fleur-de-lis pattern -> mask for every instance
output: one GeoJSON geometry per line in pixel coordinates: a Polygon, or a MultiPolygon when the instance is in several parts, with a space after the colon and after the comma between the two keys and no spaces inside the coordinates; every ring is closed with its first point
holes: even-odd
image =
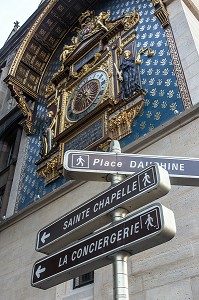
{"type": "MultiPolygon", "coordinates": [[[[171,57],[164,30],[159,21],[154,14],[155,8],[150,0],[138,0],[132,1],[118,0],[106,1],[98,1],[94,9],[97,16],[101,11],[111,10],[111,19],[116,19],[124,14],[132,11],[137,7],[140,15],[140,21],[136,29],[137,33],[137,52],[143,47],[151,47],[155,53],[150,58],[145,53],[141,58],[143,63],[139,66],[140,72],[140,77],[142,88],[146,91],[144,107],[132,124],[132,134],[120,140],[121,146],[124,146],[145,135],[162,124],[173,118],[176,114],[184,111],[183,102],[181,98],[171,57]]],[[[45,87],[50,81],[53,75],[60,66],[59,58],[63,48],[63,45],[70,41],[71,35],[60,47],[56,53],[52,62],[46,72],[40,96],[35,107],[34,118],[34,134],[28,137],[26,148],[26,152],[23,165],[18,192],[16,210],[20,210],[50,192],[56,189],[66,182],[65,178],[61,177],[52,183],[45,186],[44,180],[39,178],[36,173],[37,165],[36,167],[35,162],[40,159],[39,152],[40,146],[39,137],[42,126],[44,123],[46,114],[45,93],[45,87]]]]}

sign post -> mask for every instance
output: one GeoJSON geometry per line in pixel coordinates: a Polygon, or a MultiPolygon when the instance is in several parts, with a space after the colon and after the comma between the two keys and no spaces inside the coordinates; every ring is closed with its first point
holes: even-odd
{"type": "Polygon", "coordinates": [[[165,195],[169,192],[171,187],[168,172],[156,164],[154,164],[128,178],[121,182],[124,175],[112,174],[113,179],[112,183],[112,187],[103,192],[72,211],[64,215],[39,231],[36,243],[36,250],[44,253],[49,254],[86,235],[91,233],[110,222],[110,213],[119,207],[123,207],[129,212],[148,204],[153,201],[165,195]]]}
{"type": "MultiPolygon", "coordinates": [[[[113,257],[113,289],[114,299],[117,300],[129,299],[128,278],[128,265],[127,265],[129,253],[122,251],[116,253],[113,257]]],[[[112,221],[115,222],[122,220],[128,214],[128,210],[127,210],[123,208],[116,208],[112,213],[112,221]]],[[[125,175],[120,175],[116,173],[111,175],[111,183],[113,186],[121,182],[124,176],[125,175]]],[[[112,141],[110,145],[110,151],[113,152],[117,153],[121,153],[121,150],[120,145],[118,141],[112,141]]]]}
{"type": "Polygon", "coordinates": [[[111,187],[105,191],[58,219],[39,231],[36,243],[36,250],[48,254],[56,252],[36,262],[33,267],[31,282],[32,286],[45,289],[107,265],[113,262],[114,296],[115,300],[129,299],[128,284],[127,259],[130,256],[170,240],[175,236],[176,228],[173,212],[160,204],[151,205],[146,208],[129,215],[129,213],[167,194],[171,187],[168,171],[160,166],[160,162],[147,162],[147,167],[135,174],[136,169],[131,170],[134,162],[132,155],[122,155],[119,141],[112,141],[110,153],[86,151],[67,151],[64,160],[64,170],[75,178],[91,180],[98,180],[111,181],[111,187]],[[97,229],[110,223],[112,217],[112,224],[95,233],[97,229]],[[128,174],[133,176],[124,179],[128,174]]]}
{"type": "Polygon", "coordinates": [[[115,253],[123,250],[132,255],[161,244],[168,241],[174,237],[176,230],[175,221],[173,212],[162,205],[157,203],[130,215],[121,221],[108,227],[65,248],[36,262],[33,267],[31,281],[32,286],[43,289],[47,289],[53,286],[71,279],[91,271],[112,263],[111,259],[115,253]]]}
{"type": "Polygon", "coordinates": [[[81,179],[93,181],[111,181],[110,175],[115,173],[129,175],[144,169],[154,162],[168,171],[172,185],[199,186],[199,159],[195,158],[187,158],[185,157],[181,158],[162,156],[158,156],[134,154],[120,153],[106,152],[86,151],[70,150],[65,153],[64,160],[64,171],[74,179],[81,179]]]}

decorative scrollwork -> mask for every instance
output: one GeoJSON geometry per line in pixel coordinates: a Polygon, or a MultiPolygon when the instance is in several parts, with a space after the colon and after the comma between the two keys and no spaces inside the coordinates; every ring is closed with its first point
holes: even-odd
{"type": "Polygon", "coordinates": [[[75,72],[73,71],[71,75],[74,78],[78,78],[84,75],[90,71],[94,66],[99,59],[100,59],[101,55],[101,53],[96,53],[92,62],[87,64],[84,64],[84,65],[80,71],[79,72],[75,72]]]}
{"type": "Polygon", "coordinates": [[[160,2],[160,0],[152,0],[153,5],[155,6],[159,4],[160,2]]]}
{"type": "Polygon", "coordinates": [[[172,30],[169,26],[165,29],[165,33],[170,51],[171,56],[173,63],[178,84],[179,88],[183,103],[183,105],[185,109],[189,109],[193,105],[191,99],[189,92],[189,91],[185,77],[180,59],[175,41],[172,30]]]}
{"type": "Polygon", "coordinates": [[[126,14],[125,14],[123,22],[124,26],[125,31],[126,30],[129,30],[130,28],[135,27],[138,23],[140,19],[138,9],[137,7],[134,11],[135,12],[133,12],[126,14]]]}
{"type": "Polygon", "coordinates": [[[169,14],[163,2],[161,1],[163,0],[152,0],[153,5],[155,6],[155,10],[154,15],[157,16],[157,17],[161,23],[163,27],[165,27],[170,24],[169,18],[169,14]]]}
{"type": "Polygon", "coordinates": [[[39,177],[45,179],[45,183],[48,184],[53,181],[59,177],[60,177],[60,174],[57,167],[58,167],[59,161],[59,156],[56,156],[51,159],[52,160],[47,161],[47,163],[41,168],[37,171],[39,177]]]}
{"type": "Polygon", "coordinates": [[[131,126],[133,121],[136,117],[140,111],[143,106],[144,102],[144,100],[142,100],[140,101],[131,107],[127,109],[125,109],[112,117],[109,122],[109,127],[112,139],[117,139],[119,140],[124,137],[128,135],[132,132],[131,126]]]}
{"type": "Polygon", "coordinates": [[[17,105],[19,107],[23,114],[26,119],[24,123],[23,122],[23,127],[27,135],[29,135],[31,134],[32,122],[33,114],[32,116],[32,111],[29,106],[29,105],[26,100],[26,98],[23,93],[23,92],[17,85],[10,83],[9,82],[9,87],[14,98],[16,99],[17,105]]]}
{"type": "Polygon", "coordinates": [[[45,97],[47,98],[52,95],[55,91],[55,87],[53,83],[49,83],[46,87],[45,93],[45,97]]]}

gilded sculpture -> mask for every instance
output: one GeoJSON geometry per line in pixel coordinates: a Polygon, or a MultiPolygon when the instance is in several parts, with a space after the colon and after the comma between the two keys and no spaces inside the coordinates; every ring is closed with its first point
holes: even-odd
{"type": "Polygon", "coordinates": [[[130,50],[125,50],[123,53],[123,57],[122,62],[120,65],[120,71],[117,67],[116,64],[114,64],[116,71],[118,75],[118,78],[121,83],[121,88],[122,92],[121,93],[121,97],[123,100],[126,99],[130,98],[136,91],[140,90],[139,83],[138,85],[137,78],[137,70],[136,66],[135,59],[132,54],[130,50]]]}
{"type": "MultiPolygon", "coordinates": [[[[93,11],[86,10],[78,20],[80,25],[73,30],[77,33],[71,39],[71,43],[64,46],[60,58],[62,65],[53,78],[57,77],[56,81],[52,79],[52,85],[46,86],[46,96],[49,98],[57,89],[57,85],[64,78],[62,82],[65,92],[60,96],[61,102],[57,107],[60,112],[59,124],[57,124],[57,114],[53,113],[54,109],[47,114],[45,123],[42,129],[40,140],[41,145],[40,150],[41,160],[38,172],[39,176],[44,177],[47,184],[60,176],[57,168],[58,162],[53,156],[59,157],[59,165],[63,162],[63,155],[65,144],[72,139],[67,137],[67,132],[74,138],[73,133],[77,131],[75,124],[89,113],[96,119],[96,114],[95,105],[102,108],[108,106],[102,116],[106,115],[106,122],[104,122],[104,132],[102,138],[106,144],[107,138],[114,138],[119,139],[127,135],[131,132],[131,125],[133,120],[143,105],[143,99],[140,87],[137,83],[137,67],[135,63],[134,50],[128,51],[133,48],[129,46],[135,39],[135,32],[134,28],[139,21],[139,17],[138,8],[134,11],[124,15],[113,21],[111,19],[111,11],[101,11],[97,17],[93,11]],[[84,97],[81,92],[92,85],[95,94],[91,100],[90,96],[84,97]],[[103,95],[101,89],[95,88],[99,85],[105,89],[103,95]],[[102,73],[107,73],[106,79],[101,78],[102,73]],[[119,82],[118,83],[115,74],[114,65],[115,67],[119,82]],[[59,135],[63,136],[63,140],[60,144],[59,135]],[[113,51],[118,59],[114,61],[113,51]],[[119,98],[119,102],[112,100],[119,98]],[[94,38],[95,33],[99,40],[94,38]],[[57,76],[61,72],[62,76],[57,76]],[[121,35],[126,31],[124,36],[121,35]],[[85,46],[85,54],[83,52],[85,46]]],[[[88,128],[93,126],[88,119],[87,124],[88,128]]]]}
{"type": "Polygon", "coordinates": [[[125,14],[123,22],[124,26],[124,29],[127,30],[128,30],[138,24],[138,23],[140,19],[139,15],[138,8],[135,8],[134,12],[131,12],[127,14],[125,14]]]}
{"type": "Polygon", "coordinates": [[[54,84],[50,83],[47,85],[46,84],[45,95],[46,99],[47,98],[54,93],[55,89],[55,88],[54,84]]]}
{"type": "Polygon", "coordinates": [[[70,54],[71,53],[73,52],[76,47],[75,45],[64,45],[62,54],[60,56],[60,60],[63,64],[64,63],[70,54]]]}
{"type": "Polygon", "coordinates": [[[116,139],[118,140],[124,137],[132,132],[132,130],[131,126],[133,121],[136,117],[142,108],[144,104],[144,100],[141,95],[140,97],[141,97],[139,101],[132,106],[132,107],[124,109],[113,117],[110,116],[109,125],[110,130],[112,139],[116,139]]]}
{"type": "Polygon", "coordinates": [[[11,90],[11,92],[14,98],[16,99],[17,105],[19,107],[23,114],[26,119],[24,123],[23,122],[23,127],[27,135],[29,135],[31,134],[32,126],[33,120],[32,122],[33,117],[32,110],[30,107],[28,102],[23,92],[17,85],[13,84],[10,83],[9,86],[11,90]]]}
{"type": "Polygon", "coordinates": [[[136,58],[135,63],[139,65],[142,63],[141,56],[141,55],[146,53],[148,57],[150,57],[154,55],[155,54],[154,49],[153,51],[151,47],[145,48],[142,47],[138,52],[136,58]]]}
{"type": "Polygon", "coordinates": [[[108,31],[107,24],[107,22],[110,16],[110,10],[106,11],[108,12],[100,12],[99,16],[97,17],[96,18],[96,22],[97,28],[101,29],[102,28],[106,30],[107,31],[108,31]]]}
{"type": "Polygon", "coordinates": [[[82,14],[78,20],[81,28],[77,27],[73,30],[77,32],[77,37],[73,37],[73,42],[74,40],[78,43],[82,41],[85,38],[91,34],[92,34],[95,28],[95,18],[94,11],[91,11],[87,10],[86,12],[82,13],[82,14]]]}
{"type": "MultiPolygon", "coordinates": [[[[78,20],[81,27],[75,27],[73,31],[77,33],[77,35],[71,38],[71,44],[64,45],[63,50],[60,56],[60,61],[62,62],[62,66],[54,76],[55,77],[58,73],[64,69],[64,64],[67,60],[70,55],[77,47],[82,41],[90,36],[103,29],[106,31],[108,31],[119,22],[122,22],[124,26],[124,30],[128,30],[136,25],[139,21],[139,15],[137,7],[134,11],[127,14],[117,20],[113,21],[109,20],[111,15],[110,9],[107,12],[103,11],[97,16],[95,16],[94,11],[90,11],[88,10],[83,13],[78,20]]],[[[74,72],[73,76],[76,77],[76,73],[74,72]]],[[[121,53],[123,50],[121,48],[121,53]]]]}
{"type": "Polygon", "coordinates": [[[52,148],[53,144],[52,142],[54,135],[53,126],[54,128],[55,123],[55,119],[53,111],[49,111],[47,114],[45,123],[44,124],[41,131],[40,140],[40,155],[43,156],[44,156],[49,153],[52,148]]]}

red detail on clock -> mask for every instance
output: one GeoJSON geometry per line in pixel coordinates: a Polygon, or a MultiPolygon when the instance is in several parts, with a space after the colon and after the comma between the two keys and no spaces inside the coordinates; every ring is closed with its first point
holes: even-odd
{"type": "Polygon", "coordinates": [[[77,114],[82,112],[92,105],[92,104],[96,99],[99,93],[100,89],[100,84],[99,80],[95,79],[92,79],[84,84],[78,92],[75,97],[73,101],[72,108],[73,113],[75,113],[77,114]]]}

